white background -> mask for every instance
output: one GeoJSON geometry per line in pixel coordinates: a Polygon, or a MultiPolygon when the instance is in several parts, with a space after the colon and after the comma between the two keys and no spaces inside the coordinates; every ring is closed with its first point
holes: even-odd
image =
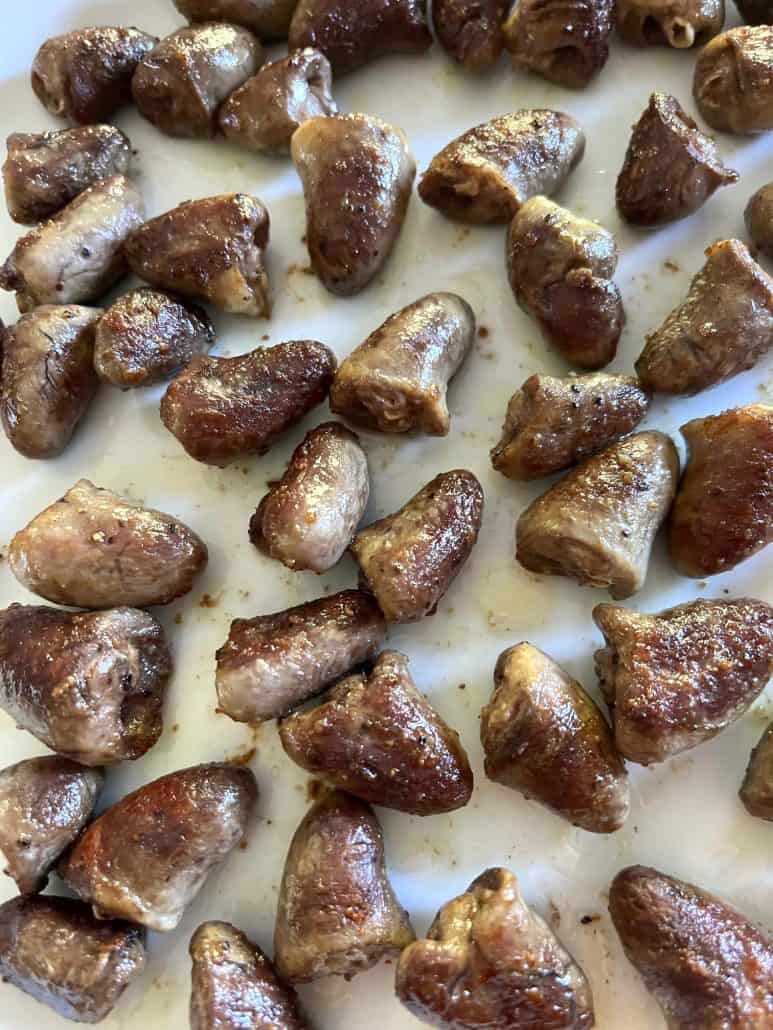
{"type": "MultiPolygon", "coordinates": [[[[392,880],[421,934],[440,905],[489,865],[506,864],[519,874],[527,899],[554,924],[591,979],[602,1030],[660,1030],[663,1017],[622,955],[606,911],[606,890],[615,871],[632,862],[649,863],[717,891],[751,916],[773,927],[773,826],[749,818],[736,796],[749,753],[773,711],[765,696],[739,722],[714,741],[650,770],[632,767],[633,809],[625,827],[611,838],[585,833],[483,777],[477,715],[491,692],[493,667],[500,650],[525,638],[550,653],[596,693],[591,654],[601,643],[589,613],[607,594],[527,573],[514,563],[514,519],[546,484],[516,485],[493,472],[488,461],[510,395],[532,372],[563,374],[568,370],[514,303],[504,273],[502,228],[464,228],[446,221],[414,196],[398,246],[380,279],[355,300],[335,299],[305,272],[304,216],[299,184],[289,160],[262,159],[223,143],[167,140],[128,108],[115,119],[138,148],[137,175],[151,217],[186,199],[235,190],[252,191],[268,204],[273,224],[268,263],[277,303],[270,322],[215,315],[218,354],[233,354],[295,338],[318,338],[343,357],[391,312],[430,290],[455,290],[466,297],[491,335],[480,340],[449,392],[453,426],[447,439],[363,436],[373,475],[368,521],[394,510],[439,471],[466,466],[480,477],[487,499],[480,544],[433,619],[392,631],[388,644],[409,654],[417,683],[464,739],[477,777],[471,805],[451,815],[422,819],[381,811],[392,880]],[[588,926],[579,922],[584,914],[601,916],[588,926]]],[[[293,447],[330,412],[321,406],[266,456],[219,471],[189,459],[158,419],[159,389],[123,393],[103,386],[65,455],[49,463],[25,460],[1,438],[0,550],[4,556],[11,535],[82,476],[179,516],[210,545],[210,565],[188,597],[158,613],[168,630],[176,660],[162,740],[144,759],[111,771],[103,802],[177,767],[257,751],[251,761],[262,795],[247,843],[210,880],[174,934],[151,935],[147,970],[104,1023],[105,1028],[187,1028],[189,934],[205,918],[231,919],[270,952],[278,882],[289,840],[306,807],[307,776],[284,757],[272,723],[254,731],[215,713],[214,651],[225,640],[231,618],[273,611],[355,583],[356,571],[348,557],[327,575],[294,574],[257,553],[247,539],[248,520],[268,481],[279,476],[293,447]],[[205,592],[216,606],[199,606],[205,592]]],[[[694,52],[634,51],[614,38],[612,58],[593,87],[577,94],[511,71],[505,58],[494,74],[479,80],[465,75],[436,48],[426,57],[387,59],[334,84],[341,109],[375,114],[405,129],[422,170],[439,147],[473,124],[520,107],[551,106],[575,114],[588,134],[587,156],[558,199],[618,233],[622,254],[618,277],[629,317],[613,371],[630,371],[644,339],[684,294],[707,245],[718,238],[744,234],[742,215],[746,200],[772,173],[770,140],[721,137],[722,156],[742,174],[739,186],[723,190],[689,221],[648,235],[623,228],[614,209],[614,185],[633,124],[654,88],[673,92],[689,110],[694,52]]],[[[171,3],[159,0],[116,3],[73,0],[7,0],[0,51],[0,121],[3,134],[57,127],[27,85],[32,55],[46,36],[89,24],[133,24],[161,36],[181,23],[171,3]]],[[[316,1030],[401,1030],[419,1026],[392,996],[393,967],[383,965],[349,983],[334,978],[300,990],[316,1030]]],[[[772,601],[770,551],[702,585],[676,575],[659,540],[646,588],[628,603],[648,611],[696,597],[755,595],[772,601]]],[[[678,426],[690,418],[753,402],[773,403],[770,362],[693,399],[656,400],[645,424],[672,433],[683,452],[678,426]]],[[[65,1023],[8,985],[0,988],[0,1030],[54,1030],[65,1023]]],[[[45,750],[0,713],[0,759],[5,764],[45,750]]],[[[0,601],[34,603],[1,562],[0,601]]],[[[21,232],[0,211],[2,256],[21,232]]],[[[16,319],[12,296],[0,295],[0,317],[16,319]]],[[[13,895],[12,881],[1,879],[0,900],[13,895]]]]}

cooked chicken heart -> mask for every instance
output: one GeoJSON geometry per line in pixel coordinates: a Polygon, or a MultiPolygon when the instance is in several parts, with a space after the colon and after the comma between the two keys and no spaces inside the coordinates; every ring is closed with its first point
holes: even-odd
{"type": "Polygon", "coordinates": [[[157,510],[148,508],[83,479],[79,481],[59,500],[49,506],[13,537],[8,554],[11,570],[22,585],[50,601],[71,606],[96,609],[127,605],[137,608],[168,603],[190,591],[194,578],[207,562],[207,548],[198,536],[180,521],[157,510]]]}
{"type": "Polygon", "coordinates": [[[765,731],[752,752],[740,792],[740,797],[748,812],[753,816],[773,822],[773,722],[765,731]]]}
{"type": "Polygon", "coordinates": [[[645,765],[660,762],[708,740],[738,719],[758,697],[773,672],[773,608],[761,601],[743,599],[735,600],[695,600],[651,616],[606,603],[594,608],[594,620],[606,639],[606,647],[595,653],[596,669],[604,695],[613,712],[616,746],[625,759],[645,765]]]}
{"type": "Polygon", "coordinates": [[[501,26],[508,8],[508,0],[433,0],[432,18],[436,36],[443,49],[468,71],[475,72],[489,71],[497,62],[503,49],[503,36],[501,26]]]}
{"type": "Polygon", "coordinates": [[[613,0],[519,0],[503,28],[505,46],[511,54],[515,69],[533,72],[550,82],[574,89],[585,88],[600,73],[607,61],[609,54],[609,38],[612,32],[615,6],[613,0]]]}
{"type": "Polygon", "coordinates": [[[52,216],[89,187],[102,180],[128,171],[132,154],[130,141],[121,131],[110,125],[90,125],[82,127],[41,133],[15,133],[7,138],[8,155],[3,166],[3,174],[6,203],[10,217],[15,221],[24,224],[34,224],[52,216]]]}
{"type": "Polygon", "coordinates": [[[249,29],[261,39],[272,41],[286,39],[288,34],[291,19],[298,0],[173,0],[178,11],[192,23],[205,22],[226,22],[242,26],[249,29]]]}
{"type": "MultiPolygon", "coordinates": [[[[750,237],[756,249],[769,258],[773,258],[773,183],[768,183],[760,188],[750,199],[745,210],[745,224],[750,237]]],[[[773,20],[773,10],[771,16],[773,20]]]]}
{"type": "Polygon", "coordinates": [[[56,756],[43,756],[22,761],[0,771],[0,849],[7,862],[5,873],[13,878],[21,894],[34,894],[46,888],[49,872],[62,854],[75,840],[90,818],[104,781],[101,770],[86,768],[68,759],[56,756]]]}
{"type": "Polygon", "coordinates": [[[666,45],[676,49],[688,49],[693,46],[703,44],[722,31],[725,18],[725,0],[618,0],[616,16],[618,30],[623,39],[630,44],[639,46],[666,45]]]}
{"type": "Polygon", "coordinates": [[[87,906],[78,901],[63,897],[36,896],[27,898],[15,898],[0,906],[0,973],[3,979],[52,1009],[62,1018],[84,1023],[98,1023],[107,1017],[125,989],[143,970],[145,963],[144,933],[140,928],[121,922],[107,922],[94,919],[87,906]]]}
{"type": "Polygon", "coordinates": [[[660,1006],[671,1030],[760,1030],[773,1025],[773,937],[718,898],[690,884],[644,866],[630,866],[616,875],[610,890],[609,911],[627,957],[641,975],[645,985],[660,1006]]]}
{"type": "Polygon", "coordinates": [[[490,868],[470,884],[469,890],[441,907],[426,937],[408,946],[401,954],[396,973],[396,995],[419,1020],[449,1030],[519,1030],[585,1030],[594,1026],[592,990],[584,973],[539,915],[532,911],[523,900],[516,877],[504,868],[490,868]]]}
{"type": "Polygon", "coordinates": [[[308,812],[295,832],[286,860],[280,889],[275,931],[275,964],[280,975],[293,983],[306,982],[335,974],[350,978],[378,963],[383,957],[394,957],[415,938],[407,914],[400,906],[387,877],[382,830],[372,809],[366,804],[339,791],[327,793],[308,812]]]}
{"type": "Polygon", "coordinates": [[[217,762],[169,773],[126,796],[97,818],[87,829],[58,868],[62,879],[78,896],[91,904],[97,917],[117,916],[158,931],[173,931],[210,874],[242,840],[258,794],[255,779],[250,769],[217,762]]]}
{"type": "Polygon", "coordinates": [[[361,664],[375,656],[386,635],[384,618],[374,600],[363,592],[348,590],[276,613],[249,619],[237,619],[231,625],[228,641],[216,652],[217,667],[216,684],[220,708],[235,721],[258,722],[282,716],[361,664]]]}
{"type": "Polygon", "coordinates": [[[754,27],[744,26],[733,28],[717,36],[702,49],[695,66],[693,93],[700,115],[715,130],[744,135],[773,130],[773,27],[767,24],[754,27]]]}
{"type": "Polygon", "coordinates": [[[148,613],[127,607],[96,613],[70,612],[48,607],[13,605],[0,612],[0,707],[55,752],[93,767],[142,757],[158,740],[162,730],[163,695],[173,666],[162,626],[148,613]]]}
{"type": "Polygon", "coordinates": [[[303,187],[306,209],[306,240],[313,270],[327,289],[336,295],[351,296],[363,290],[384,266],[397,240],[408,208],[416,167],[407,139],[401,130],[364,113],[312,118],[301,125],[293,135],[291,143],[292,157],[303,187]]]}
{"type": "Polygon", "coordinates": [[[422,816],[452,811],[467,805],[473,789],[473,774],[457,733],[448,726],[423,695],[419,693],[409,670],[407,657],[395,651],[384,651],[377,657],[370,675],[359,674],[348,677],[326,694],[317,708],[294,714],[280,724],[280,738],[285,751],[297,764],[331,784],[368,802],[422,816]]]}

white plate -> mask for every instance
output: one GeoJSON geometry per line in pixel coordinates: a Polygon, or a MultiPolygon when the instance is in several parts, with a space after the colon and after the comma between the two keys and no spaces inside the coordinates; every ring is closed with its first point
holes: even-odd
{"type": "MultiPolygon", "coordinates": [[[[465,295],[488,330],[451,388],[452,431],[446,439],[393,439],[363,433],[374,480],[368,521],[395,509],[440,470],[466,466],[479,475],[487,496],[481,541],[434,618],[392,631],[389,644],[410,654],[416,680],[447,720],[460,731],[474,766],[477,787],[469,807],[452,815],[420,819],[381,810],[392,881],[422,934],[438,907],[489,865],[506,864],[520,876],[528,901],[549,918],[591,979],[601,1030],[653,1030],[664,1025],[657,1007],[622,954],[606,910],[606,890],[616,870],[643,861],[717,891],[752,917],[773,926],[773,827],[749,817],[736,798],[748,755],[773,711],[765,697],[721,737],[651,771],[632,766],[633,809],[625,827],[610,838],[585,833],[483,777],[477,715],[491,692],[493,667],[501,649],[526,638],[550,653],[595,692],[591,655],[600,642],[589,613],[607,594],[528,574],[514,562],[513,530],[517,514],[546,484],[518,485],[493,472],[488,461],[510,395],[533,371],[562,374],[568,370],[514,303],[503,270],[503,229],[462,228],[413,199],[397,249],[379,282],[353,300],[336,300],[305,272],[304,214],[298,181],[290,162],[257,158],[224,144],[167,140],[127,108],[116,119],[139,151],[137,166],[149,216],[187,199],[234,190],[252,191],[267,203],[273,220],[269,264],[277,301],[271,322],[215,315],[219,354],[238,354],[261,343],[313,336],[344,356],[393,310],[431,290],[450,289],[465,295]]],[[[247,539],[247,522],[268,481],[276,477],[306,431],[329,415],[320,407],[267,456],[218,471],[191,460],[158,420],[159,388],[127,393],[103,387],[68,451],[54,462],[26,461],[0,439],[3,499],[0,509],[1,543],[82,476],[182,517],[210,546],[210,565],[190,596],[160,612],[177,657],[162,740],[143,760],[111,771],[106,797],[112,799],[176,767],[257,751],[251,761],[262,795],[247,845],[211,878],[174,934],[151,936],[148,969],[104,1023],[104,1028],[187,1028],[189,935],[204,918],[231,919],[270,952],[278,884],[289,840],[306,807],[307,776],[286,759],[272,724],[254,732],[215,713],[214,651],[226,638],[230,619],[276,610],[355,583],[355,568],[348,558],[328,575],[293,574],[258,554],[247,539]]],[[[623,227],[614,209],[614,186],[633,124],[654,88],[671,91],[691,110],[692,53],[629,49],[614,38],[612,58],[594,86],[577,94],[513,72],[504,60],[493,76],[479,80],[464,75],[436,48],[426,57],[388,59],[349,76],[334,87],[342,108],[376,114],[407,131],[421,171],[439,146],[474,124],[522,106],[555,107],[576,115],[588,135],[587,156],[559,199],[616,232],[623,252],[618,277],[629,318],[613,370],[629,371],[644,339],[683,295],[707,245],[719,237],[744,236],[742,212],[749,195],[770,177],[771,140],[721,137],[722,156],[742,174],[739,186],[722,190],[691,220],[647,235],[623,227]]],[[[27,84],[31,60],[43,37],[88,24],[134,24],[162,36],[181,22],[167,0],[132,1],[25,0],[3,22],[0,121],[4,133],[57,128],[27,84]]],[[[384,964],[348,983],[335,978],[300,989],[316,1030],[406,1030],[419,1025],[392,996],[393,967],[384,964]]],[[[669,566],[661,540],[644,590],[629,603],[652,611],[690,598],[753,595],[772,601],[770,551],[703,585],[681,578],[669,566]]],[[[693,399],[656,400],[646,424],[674,434],[687,419],[755,401],[773,402],[769,363],[693,399]]],[[[0,988],[0,1030],[59,1030],[65,1022],[11,987],[0,988]]],[[[3,765],[44,750],[0,714],[3,765]]],[[[0,601],[35,603],[0,563],[0,601]]],[[[2,257],[20,233],[2,209],[0,220],[2,257]]],[[[0,317],[15,320],[13,299],[0,296],[0,317]]],[[[2,900],[14,894],[10,880],[1,880],[2,900]]]]}

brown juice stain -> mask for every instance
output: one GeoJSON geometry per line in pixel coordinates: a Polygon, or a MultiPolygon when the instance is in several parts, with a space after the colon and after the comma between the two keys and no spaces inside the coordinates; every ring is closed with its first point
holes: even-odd
{"type": "Polygon", "coordinates": [[[309,803],[318,801],[322,797],[326,790],[325,784],[321,781],[317,779],[311,779],[307,781],[306,788],[306,799],[309,803]]]}
{"type": "Polygon", "coordinates": [[[213,609],[218,607],[222,599],[222,591],[214,595],[208,593],[204,593],[198,602],[198,606],[203,609],[213,609]]]}

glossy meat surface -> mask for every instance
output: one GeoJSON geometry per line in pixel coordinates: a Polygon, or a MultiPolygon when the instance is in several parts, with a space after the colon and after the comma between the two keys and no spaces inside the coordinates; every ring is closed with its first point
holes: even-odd
{"type": "Polygon", "coordinates": [[[198,306],[157,290],[141,288],[122,295],[99,319],[94,338],[94,366],[100,379],[122,389],[151,385],[169,378],[185,367],[192,358],[206,353],[214,343],[214,328],[206,313],[198,306]]]}
{"type": "Polygon", "coordinates": [[[467,805],[473,789],[473,774],[458,734],[449,727],[415,686],[405,654],[386,650],[377,656],[372,672],[348,677],[330,690],[316,708],[291,715],[280,724],[280,737],[285,751],[293,761],[335,787],[374,804],[422,816],[451,811],[467,805]]]}
{"type": "Polygon", "coordinates": [[[522,309],[536,317],[549,342],[572,363],[588,369],[598,368],[613,360],[625,320],[622,298],[612,278],[618,263],[618,248],[613,235],[597,223],[577,216],[543,196],[537,196],[524,203],[510,225],[506,247],[507,274],[515,297],[522,309]]]}
{"type": "Polygon", "coordinates": [[[294,133],[291,143],[292,157],[303,187],[306,209],[306,237],[312,268],[325,287],[337,296],[351,296],[363,290],[384,266],[397,240],[407,211],[416,170],[415,162],[406,137],[400,129],[365,114],[352,114],[313,118],[303,123],[294,133]]]}
{"type": "Polygon", "coordinates": [[[723,165],[716,142],[699,129],[696,123],[683,109],[676,98],[660,91],[651,95],[648,107],[634,127],[623,166],[616,183],[616,201],[618,210],[624,219],[631,224],[649,227],[668,223],[690,215],[700,208],[718,188],[736,183],[739,175],[723,165]]]}
{"type": "Polygon", "coordinates": [[[316,117],[334,115],[338,109],[331,92],[332,75],[329,61],[322,53],[311,48],[305,48],[265,65],[239,89],[232,93],[219,109],[218,120],[220,129],[227,138],[251,151],[281,154],[289,153],[292,135],[302,123],[316,117]]]}
{"type": "Polygon", "coordinates": [[[692,282],[686,300],[669,315],[659,329],[650,334],[635,367],[644,387],[653,392],[691,395],[753,367],[773,346],[773,279],[754,261],[743,243],[731,239],[717,242],[707,250],[707,261],[692,282]]]}
{"type": "Polygon", "coordinates": [[[144,934],[139,928],[120,922],[95,921],[86,905],[68,898],[48,896],[37,896],[30,898],[15,898],[0,906],[0,973],[3,979],[52,1009],[62,1018],[91,1024],[100,1022],[109,1015],[124,990],[143,970],[145,963],[144,934]]]}
{"type": "Polygon", "coordinates": [[[740,792],[740,798],[748,812],[753,816],[773,822],[773,723],[764,732],[752,752],[740,792]]]}
{"type": "Polygon", "coordinates": [[[101,770],[85,768],[68,759],[57,756],[43,756],[22,761],[0,771],[0,850],[6,861],[5,873],[13,878],[21,894],[34,894],[45,888],[49,872],[63,852],[77,837],[91,816],[104,780],[101,770]]]}
{"type": "Polygon", "coordinates": [[[550,82],[574,89],[584,88],[600,73],[609,56],[609,38],[613,28],[614,0],[519,0],[503,28],[505,45],[511,54],[515,69],[533,72],[550,82]]]}
{"type": "Polygon", "coordinates": [[[12,220],[24,224],[34,224],[52,216],[87,188],[114,175],[127,173],[132,155],[130,141],[121,131],[110,125],[90,125],[82,127],[42,133],[14,133],[7,138],[7,157],[2,169],[7,209],[12,220]]]}
{"type": "Polygon", "coordinates": [[[746,227],[754,247],[768,258],[773,258],[773,183],[768,183],[760,188],[750,199],[745,210],[744,218],[746,227]]]}
{"type": "Polygon", "coordinates": [[[16,292],[19,311],[26,312],[39,305],[88,303],[100,299],[126,272],[124,245],[131,233],[141,225],[144,217],[144,203],[136,186],[122,175],[117,175],[89,187],[52,218],[38,226],[19,239],[0,271],[0,288],[16,292]]]}
{"type": "Polygon", "coordinates": [[[769,25],[743,26],[731,29],[714,38],[702,49],[695,67],[693,95],[701,116],[715,130],[744,135],[767,131],[773,128],[773,27],[769,25]]]}
{"type": "Polygon", "coordinates": [[[606,719],[584,688],[544,652],[525,642],[504,651],[499,657],[494,674],[495,690],[481,714],[481,741],[484,749],[486,776],[550,808],[576,826],[595,833],[610,833],[622,827],[630,807],[628,778],[606,719]]]}
{"type": "Polygon", "coordinates": [[[638,46],[665,45],[677,49],[688,49],[693,46],[703,44],[722,31],[725,19],[725,0],[618,0],[616,16],[618,31],[627,43],[638,46]]]}
{"type": "Polygon", "coordinates": [[[372,809],[365,803],[336,790],[325,795],[307,813],[293,837],[286,860],[279,895],[275,934],[275,963],[279,974],[291,982],[306,982],[335,974],[350,978],[378,963],[384,957],[394,957],[415,938],[406,912],[401,908],[387,877],[382,830],[372,809]]]}
{"type": "Polygon", "coordinates": [[[173,0],[178,11],[191,22],[226,22],[245,27],[257,35],[260,39],[271,40],[281,40],[287,38],[292,15],[297,5],[297,0],[173,0]]]}
{"type": "Polygon", "coordinates": [[[169,386],[161,402],[161,417],[164,424],[193,458],[212,465],[225,466],[245,454],[265,454],[277,438],[326,398],[335,373],[336,359],[326,346],[313,340],[287,342],[268,348],[263,347],[234,358],[196,357],[169,386]]]}
{"type": "Polygon", "coordinates": [[[632,866],[622,870],[611,883],[609,909],[626,954],[661,1007],[670,1030],[765,1030],[773,1024],[773,937],[715,896],[690,884],[644,866],[632,866]]]}
{"type": "Polygon", "coordinates": [[[214,763],[173,772],[140,788],[116,803],[91,824],[58,868],[63,881],[81,898],[91,904],[96,916],[117,916],[159,931],[173,931],[214,867],[220,864],[242,840],[258,793],[253,773],[247,768],[214,763]]]}
{"type": "Polygon", "coordinates": [[[270,556],[281,561],[290,569],[322,573],[337,564],[351,543],[367,506],[370,490],[367,458],[356,435],[338,423],[328,422],[309,432],[294,452],[281,480],[264,496],[250,522],[250,537],[253,543],[270,556]]]}
{"type": "Polygon", "coordinates": [[[437,38],[444,50],[469,72],[486,72],[497,63],[503,48],[503,38],[501,26],[507,12],[507,0],[433,0],[432,19],[437,38]]]}
{"type": "Polygon", "coordinates": [[[367,428],[396,434],[419,428],[429,435],[447,435],[451,426],[446,395],[449,382],[460,368],[472,346],[475,330],[475,316],[469,304],[460,296],[449,293],[434,293],[421,298],[392,315],[343,361],[335,377],[330,396],[331,410],[367,428]]]}
{"type": "Polygon", "coordinates": [[[622,756],[643,766],[662,761],[714,737],[743,714],[758,697],[773,672],[773,609],[760,600],[690,601],[652,616],[605,603],[594,608],[593,616],[606,641],[606,647],[595,653],[596,669],[604,695],[613,711],[616,744],[622,756]]]}
{"type": "Polygon", "coordinates": [[[209,921],[200,925],[191,938],[189,950],[192,962],[192,986],[190,1006],[190,1030],[311,1030],[300,1012],[295,991],[280,979],[266,955],[239,930],[227,922],[209,921]]]}
{"type": "Polygon", "coordinates": [[[439,911],[427,935],[404,950],[397,965],[396,995],[418,1019],[425,1023],[450,1030],[581,1030],[595,1026],[591,988],[584,974],[541,917],[531,910],[522,898],[516,877],[504,868],[490,868],[472,882],[467,892],[448,902],[439,911]]]}
{"type": "Polygon", "coordinates": [[[13,605],[0,612],[0,705],[22,729],[26,729],[53,750],[90,767],[141,758],[161,736],[163,695],[172,670],[172,660],[162,627],[149,613],[130,608],[120,608],[98,613],[70,612],[48,607],[13,605]]]}
{"type": "Polygon", "coordinates": [[[246,30],[235,25],[214,22],[181,28],[159,42],[138,64],[132,82],[132,94],[140,113],[164,133],[171,136],[198,138],[213,138],[217,131],[217,110],[223,101],[257,71],[262,59],[262,50],[258,39],[246,30]]]}
{"type": "Polygon", "coordinates": [[[773,407],[756,404],[688,422],[681,430],[689,449],[689,458],[671,515],[670,545],[672,559],[680,574],[701,578],[727,571],[773,542],[773,407]]]}
{"type": "Polygon", "coordinates": [[[220,708],[235,721],[258,722],[282,716],[361,664],[374,658],[387,633],[384,619],[374,600],[360,591],[348,590],[276,613],[249,619],[237,619],[231,625],[228,641],[216,653],[217,665],[216,684],[220,708]]]}
{"type": "Polygon", "coordinates": [[[51,114],[84,125],[90,125],[108,120],[118,109],[131,102],[131,80],[138,62],[155,46],[156,38],[135,28],[115,27],[85,27],[48,39],[42,45],[34,58],[31,74],[32,87],[39,100],[51,114]]]}
{"type": "Polygon", "coordinates": [[[649,430],[627,437],[576,467],[532,503],[519,518],[516,531],[517,559],[524,567],[536,573],[567,576],[584,585],[609,589],[614,598],[626,598],[641,589],[645,582],[652,546],[657,532],[667,515],[676,491],[679,475],[679,457],[673,442],[663,434],[649,430]]]}
{"type": "Polygon", "coordinates": [[[98,384],[94,369],[94,331],[102,310],[72,305],[43,305],[22,316],[15,325],[5,330],[2,340],[2,396],[0,400],[0,413],[7,437],[17,451],[29,458],[49,458],[57,456],[65,449],[91,401],[98,384]]]}
{"type": "Polygon", "coordinates": [[[87,480],[79,480],[66,494],[43,511],[13,537],[8,554],[11,569],[19,582],[33,592],[55,603],[86,608],[108,608],[119,605],[142,607],[168,603],[190,591],[195,576],[207,564],[207,550],[200,538],[184,524],[171,516],[129,500],[107,489],[98,488],[87,480]]]}
{"type": "Polygon", "coordinates": [[[360,567],[360,582],[376,599],[388,623],[412,622],[432,613],[467,560],[476,542],[482,520],[484,499],[481,485],[473,474],[465,470],[455,470],[437,475],[397,512],[370,525],[357,534],[350,550],[360,567]]]}
{"type": "Polygon", "coordinates": [[[492,120],[472,128],[451,142],[432,159],[419,184],[419,193],[423,201],[452,219],[477,224],[508,222],[530,197],[556,193],[583,157],[585,149],[585,136],[578,123],[569,115],[554,111],[524,109],[492,120]]]}
{"type": "Polygon", "coordinates": [[[264,252],[268,244],[270,223],[268,211],[258,199],[250,195],[237,193],[184,202],[174,209],[147,222],[127,239],[125,249],[130,268],[138,276],[153,286],[207,302],[226,312],[257,317],[270,315],[269,281],[264,266],[264,252]]]}
{"type": "Polygon", "coordinates": [[[351,72],[374,60],[395,53],[421,54],[430,47],[432,40],[427,23],[426,0],[359,0],[354,4],[341,0],[299,0],[292,19],[289,35],[289,49],[315,47],[327,56],[337,76],[351,72]]]}
{"type": "Polygon", "coordinates": [[[510,479],[530,480],[544,477],[567,468],[605,448],[633,430],[646,415],[650,399],[635,377],[602,373],[563,377],[531,375],[509,401],[501,440],[491,452],[492,466],[510,479]]]}

